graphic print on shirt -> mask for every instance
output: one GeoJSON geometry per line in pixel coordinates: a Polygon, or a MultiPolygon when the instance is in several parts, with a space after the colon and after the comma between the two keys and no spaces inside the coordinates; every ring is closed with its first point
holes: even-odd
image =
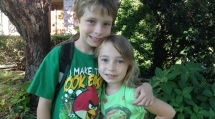
{"type": "Polygon", "coordinates": [[[105,110],[105,112],[104,119],[130,119],[131,113],[131,112],[128,108],[121,105],[115,105],[105,110]]]}
{"type": "Polygon", "coordinates": [[[97,73],[92,73],[90,74],[85,72],[81,72],[77,71],[81,68],[77,69],[74,69],[74,76],[71,76],[71,75],[67,78],[65,83],[64,86],[64,92],[62,98],[61,97],[63,104],[61,107],[60,112],[60,119],[67,119],[71,118],[84,119],[92,119],[96,118],[97,115],[98,117],[99,106],[99,102],[98,93],[101,93],[96,89],[101,89],[102,82],[103,80],[98,74],[97,68],[93,71],[97,73]]]}

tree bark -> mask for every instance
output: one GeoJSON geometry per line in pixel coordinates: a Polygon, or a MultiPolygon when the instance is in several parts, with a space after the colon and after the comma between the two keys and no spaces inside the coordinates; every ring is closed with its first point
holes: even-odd
{"type": "Polygon", "coordinates": [[[0,10],[8,17],[11,22],[16,28],[22,37],[24,41],[25,51],[25,60],[26,58],[25,67],[25,76],[24,80],[32,80],[33,77],[37,69],[44,57],[50,50],[50,36],[48,24],[48,12],[50,9],[50,0],[0,0],[0,10]]]}

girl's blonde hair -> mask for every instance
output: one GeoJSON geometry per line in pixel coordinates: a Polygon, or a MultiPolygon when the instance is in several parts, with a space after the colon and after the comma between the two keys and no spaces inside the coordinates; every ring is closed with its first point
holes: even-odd
{"type": "Polygon", "coordinates": [[[79,19],[83,16],[84,13],[86,8],[88,8],[88,10],[92,12],[95,11],[100,11],[100,12],[103,16],[104,14],[107,10],[108,15],[112,16],[113,18],[113,25],[117,16],[117,13],[119,5],[117,1],[118,0],[75,0],[74,3],[73,11],[74,11],[76,17],[79,19]]]}
{"type": "Polygon", "coordinates": [[[116,35],[109,35],[109,36],[103,39],[103,41],[100,46],[96,48],[95,53],[95,57],[98,58],[101,48],[106,46],[104,45],[107,43],[112,43],[113,45],[116,49],[122,56],[125,61],[129,63],[129,64],[125,78],[124,77],[123,81],[126,86],[134,88],[135,87],[139,86],[140,84],[141,83],[139,77],[138,79],[139,72],[139,68],[136,63],[134,56],[133,48],[130,42],[124,36],[116,35]]]}

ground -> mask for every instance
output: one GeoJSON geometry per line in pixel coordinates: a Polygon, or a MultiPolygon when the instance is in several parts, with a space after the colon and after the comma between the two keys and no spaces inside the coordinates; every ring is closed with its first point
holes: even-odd
{"type": "Polygon", "coordinates": [[[30,83],[23,82],[24,72],[25,71],[16,70],[10,67],[6,67],[2,65],[0,65],[0,119],[13,119],[18,116],[16,115],[21,115],[21,114],[25,116],[29,109],[26,105],[28,104],[28,100],[29,100],[26,90],[28,86],[30,83]]]}

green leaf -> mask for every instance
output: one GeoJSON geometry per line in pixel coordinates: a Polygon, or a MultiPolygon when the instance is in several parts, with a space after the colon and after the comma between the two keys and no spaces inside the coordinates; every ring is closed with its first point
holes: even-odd
{"type": "Polygon", "coordinates": [[[199,85],[199,83],[197,79],[194,75],[190,75],[190,78],[192,82],[195,86],[198,85],[199,85]]]}
{"type": "Polygon", "coordinates": [[[191,99],[191,95],[189,93],[185,93],[184,95],[183,93],[184,98],[191,99]]]}
{"type": "Polygon", "coordinates": [[[181,72],[172,72],[168,74],[167,75],[166,77],[170,80],[174,80],[180,73],[181,72]]]}
{"type": "Polygon", "coordinates": [[[179,107],[179,104],[175,101],[177,100],[172,100],[171,104],[173,105],[171,106],[178,107],[179,107]]]}
{"type": "Polygon", "coordinates": [[[215,110],[214,110],[210,108],[209,113],[210,113],[210,117],[215,117],[215,112],[214,114],[215,111],[215,110]]]}
{"type": "Polygon", "coordinates": [[[178,87],[179,86],[175,83],[177,82],[172,81],[168,81],[168,83],[173,89],[177,89],[178,87]]]}
{"type": "Polygon", "coordinates": [[[212,86],[212,90],[214,95],[215,95],[215,82],[212,86]]]}
{"type": "Polygon", "coordinates": [[[156,67],[155,71],[155,75],[161,78],[164,77],[162,70],[160,68],[156,67]]]}
{"type": "Polygon", "coordinates": [[[171,95],[172,89],[171,85],[165,84],[161,86],[162,89],[166,94],[171,95]]]}
{"type": "Polygon", "coordinates": [[[190,93],[193,89],[193,87],[187,87],[183,89],[183,94],[188,94],[186,93],[190,94],[190,93]]]}
{"type": "Polygon", "coordinates": [[[181,74],[181,78],[183,82],[187,82],[187,81],[189,78],[189,72],[185,72],[181,74]]]}
{"type": "Polygon", "coordinates": [[[184,115],[181,113],[179,113],[177,117],[177,119],[185,119],[184,115]]]}
{"type": "Polygon", "coordinates": [[[198,113],[202,114],[203,116],[208,117],[210,115],[208,111],[204,110],[200,110],[198,113]]]}
{"type": "Polygon", "coordinates": [[[191,107],[185,107],[184,109],[184,113],[185,112],[188,114],[192,114],[193,113],[191,109],[189,108],[191,107]]]}
{"type": "Polygon", "coordinates": [[[176,89],[174,90],[178,95],[182,95],[182,91],[180,89],[176,89]]]}
{"type": "Polygon", "coordinates": [[[160,82],[158,81],[154,84],[152,84],[153,89],[154,88],[158,86],[159,86],[160,82]]]}
{"type": "Polygon", "coordinates": [[[210,98],[209,101],[210,104],[212,109],[215,110],[215,98],[210,98]]]}
{"type": "Polygon", "coordinates": [[[188,104],[192,106],[196,105],[194,101],[191,99],[186,99],[185,97],[184,101],[188,104]]]}
{"type": "Polygon", "coordinates": [[[199,112],[200,108],[196,105],[194,105],[193,108],[194,112],[197,113],[199,112]]]}
{"type": "Polygon", "coordinates": [[[190,119],[198,119],[196,114],[194,113],[192,114],[191,115],[190,119]]]}
{"type": "Polygon", "coordinates": [[[206,89],[203,91],[203,94],[208,97],[212,97],[213,95],[211,91],[206,89]]]}
{"type": "Polygon", "coordinates": [[[176,98],[176,103],[180,104],[183,100],[183,97],[181,95],[177,95],[176,98]]]}
{"type": "Polygon", "coordinates": [[[197,95],[196,98],[197,99],[200,101],[204,102],[207,101],[208,98],[202,95],[197,95]]]}
{"type": "Polygon", "coordinates": [[[183,82],[183,80],[179,80],[178,83],[179,87],[182,89],[186,88],[187,86],[188,88],[188,83],[187,82],[183,82]]]}
{"type": "Polygon", "coordinates": [[[0,103],[1,106],[5,105],[5,99],[2,99],[0,103]]]}

